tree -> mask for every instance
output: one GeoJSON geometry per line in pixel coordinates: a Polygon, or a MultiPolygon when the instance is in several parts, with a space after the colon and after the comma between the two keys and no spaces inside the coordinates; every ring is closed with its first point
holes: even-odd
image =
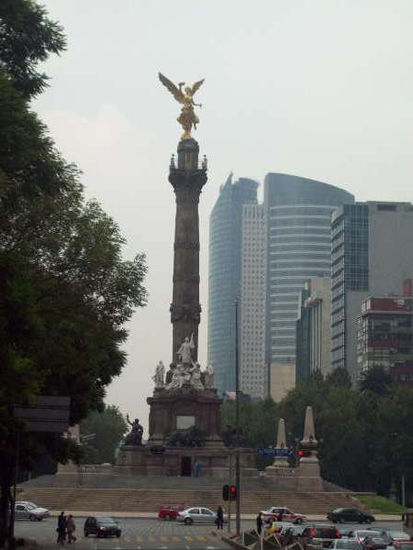
{"type": "Polygon", "coordinates": [[[89,462],[88,457],[91,457],[90,463],[114,463],[115,459],[115,452],[120,442],[129,428],[122,414],[116,406],[106,406],[102,412],[91,411],[85,419],[80,423],[80,432],[81,436],[85,436],[89,434],[94,434],[94,438],[89,441],[85,447],[86,456],[83,461],[89,462]]]}
{"type": "Polygon", "coordinates": [[[37,71],[38,63],[47,59],[50,53],[58,54],[64,49],[66,44],[61,26],[47,18],[46,10],[31,0],[3,0],[0,4],[0,71],[8,75],[16,89],[22,93],[24,97],[28,98],[40,93],[47,84],[48,76],[37,71]]]}
{"type": "MultiPolygon", "coordinates": [[[[59,53],[65,46],[61,28],[47,18],[45,10],[30,0],[4,0],[0,6],[0,209],[0,437],[0,547],[4,546],[9,520],[10,489],[15,461],[16,433],[25,429],[13,417],[10,405],[30,403],[39,394],[67,395],[71,397],[70,423],[77,423],[92,409],[102,410],[105,388],[120,372],[127,358],[121,347],[127,336],[124,325],[129,320],[134,308],[146,304],[146,294],[142,283],[146,272],[145,258],[141,253],[131,260],[122,259],[123,238],[115,222],[93,201],[85,202],[77,168],[62,159],[45,127],[30,109],[29,100],[45,87],[47,77],[37,71],[37,64],[51,53],[59,53]]],[[[61,460],[68,459],[71,441],[43,435],[24,434],[21,440],[21,466],[28,469],[41,446],[61,460]]]]}
{"type": "Polygon", "coordinates": [[[345,388],[350,389],[352,384],[350,376],[348,370],[344,367],[340,367],[339,368],[335,368],[332,372],[327,375],[326,380],[327,385],[337,387],[345,388]]]}
{"type": "Polygon", "coordinates": [[[361,375],[360,386],[360,390],[363,394],[369,391],[378,396],[383,396],[388,395],[391,393],[393,386],[393,380],[389,372],[382,367],[376,366],[363,371],[361,375]]]}

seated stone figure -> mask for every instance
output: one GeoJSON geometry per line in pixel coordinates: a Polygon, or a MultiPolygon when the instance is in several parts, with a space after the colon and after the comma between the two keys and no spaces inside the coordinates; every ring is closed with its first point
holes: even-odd
{"type": "Polygon", "coordinates": [[[128,414],[126,417],[128,423],[132,428],[131,432],[126,436],[124,445],[131,445],[138,446],[142,445],[143,428],[141,424],[139,423],[139,419],[135,419],[132,423],[130,420],[128,414]]]}

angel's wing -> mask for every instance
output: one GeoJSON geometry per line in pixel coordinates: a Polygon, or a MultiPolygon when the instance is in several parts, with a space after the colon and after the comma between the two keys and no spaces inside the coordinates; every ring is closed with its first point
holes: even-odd
{"type": "Polygon", "coordinates": [[[177,101],[181,103],[184,99],[184,96],[182,92],[167,78],[159,72],[158,74],[160,80],[165,87],[170,91],[177,101]]]}
{"type": "Polygon", "coordinates": [[[192,86],[192,95],[194,95],[199,88],[200,88],[203,83],[205,79],[202,79],[202,80],[195,82],[192,86]]]}

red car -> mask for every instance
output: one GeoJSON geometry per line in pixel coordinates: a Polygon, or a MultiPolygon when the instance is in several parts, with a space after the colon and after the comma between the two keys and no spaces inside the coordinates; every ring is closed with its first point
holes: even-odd
{"type": "Polygon", "coordinates": [[[185,506],[182,504],[169,504],[165,505],[161,505],[159,508],[158,513],[158,518],[164,520],[176,520],[177,517],[179,512],[184,509],[185,506]]]}
{"type": "Polygon", "coordinates": [[[292,512],[287,508],[283,507],[272,507],[267,510],[261,511],[261,513],[265,522],[268,522],[272,520],[286,521],[291,522],[297,524],[302,524],[306,519],[306,515],[299,514],[292,512]]]}

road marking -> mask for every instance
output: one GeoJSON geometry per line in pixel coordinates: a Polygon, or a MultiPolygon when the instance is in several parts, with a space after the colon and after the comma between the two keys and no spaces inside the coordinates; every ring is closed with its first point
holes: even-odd
{"type": "Polygon", "coordinates": [[[176,536],[172,536],[171,539],[174,542],[181,542],[181,539],[180,538],[176,536]]]}
{"type": "Polygon", "coordinates": [[[152,543],[155,542],[157,542],[157,539],[154,537],[150,535],[147,538],[148,541],[152,543]]]}
{"type": "Polygon", "coordinates": [[[136,537],[136,541],[139,542],[143,542],[143,537],[137,535],[136,537]]]}
{"type": "Polygon", "coordinates": [[[159,537],[161,541],[162,542],[168,542],[168,538],[165,536],[161,536],[159,537]]]}
{"type": "Polygon", "coordinates": [[[195,537],[197,541],[203,542],[206,541],[206,538],[203,536],[198,535],[195,537]]]}
{"type": "Polygon", "coordinates": [[[190,536],[184,536],[185,540],[189,542],[192,542],[193,540],[194,539],[190,536]]]}

